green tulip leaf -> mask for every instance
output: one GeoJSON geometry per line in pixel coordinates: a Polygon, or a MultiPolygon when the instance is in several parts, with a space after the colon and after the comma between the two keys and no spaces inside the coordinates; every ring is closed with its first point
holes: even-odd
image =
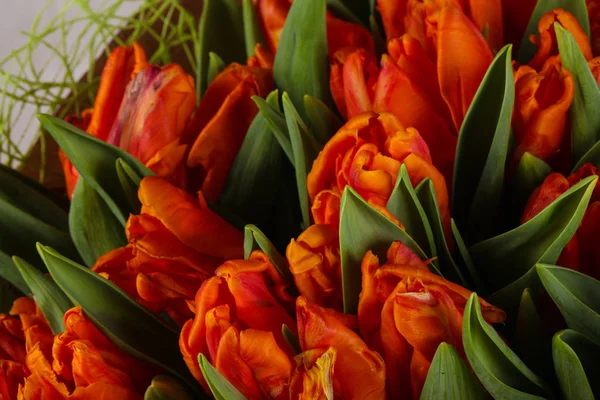
{"type": "Polygon", "coordinates": [[[486,295],[487,300],[496,305],[504,310],[509,312],[509,316],[511,316],[513,311],[516,312],[520,304],[522,294],[525,289],[529,289],[533,298],[537,298],[544,293],[543,285],[542,285],[536,272],[535,268],[532,268],[524,274],[524,275],[502,288],[487,296],[486,295]]]}
{"type": "Polygon", "coordinates": [[[429,177],[420,183],[415,190],[417,196],[428,218],[432,231],[437,250],[438,259],[436,265],[439,265],[439,270],[452,281],[457,282],[464,286],[471,286],[465,276],[459,265],[455,262],[446,239],[443,223],[441,217],[433,183],[429,177]]]}
{"type": "MultiPolygon", "coordinates": [[[[339,0],[339,4],[340,3],[346,6],[348,10],[352,12],[352,14],[365,23],[368,22],[368,17],[373,14],[374,6],[374,0],[367,0],[369,1],[361,0],[339,0]]],[[[331,2],[328,1],[328,5],[334,12],[337,8],[332,6],[331,2]]],[[[354,21],[348,20],[352,23],[354,21]]]]}
{"type": "Polygon", "coordinates": [[[513,195],[517,204],[517,208],[519,211],[523,210],[528,199],[535,189],[541,185],[546,177],[552,173],[552,169],[547,163],[528,152],[525,152],[520,159],[513,176],[511,185],[513,195]]]}
{"type": "Polygon", "coordinates": [[[243,18],[244,34],[246,53],[248,57],[254,55],[254,47],[259,43],[266,45],[262,34],[260,23],[257,12],[252,0],[243,0],[243,18]]]}
{"type": "Polygon", "coordinates": [[[244,396],[209,362],[203,354],[198,354],[198,361],[203,375],[215,399],[216,400],[246,400],[246,397],[244,396]]]}
{"type": "Polygon", "coordinates": [[[539,32],[538,27],[541,17],[546,13],[556,9],[562,9],[573,14],[589,38],[590,34],[590,26],[586,3],[586,0],[538,0],[530,19],[523,37],[520,44],[518,54],[516,58],[519,64],[527,64],[533,58],[537,51],[538,47],[529,40],[531,35],[539,36],[539,32]]]}
{"type": "MultiPolygon", "coordinates": [[[[292,3],[290,10],[287,16],[275,57],[273,74],[276,83],[279,88],[288,93],[293,104],[297,107],[302,107],[304,95],[310,95],[322,101],[328,105],[332,104],[329,86],[329,66],[326,21],[326,2],[318,0],[305,0],[292,3]]],[[[300,115],[306,119],[305,110],[300,109],[300,115]]]]}
{"type": "Polygon", "coordinates": [[[237,62],[244,63],[247,57],[244,44],[244,20],[242,8],[239,0],[204,0],[198,28],[198,53],[196,76],[196,87],[199,101],[208,86],[209,53],[217,50],[225,63],[237,62]]]}
{"type": "Polygon", "coordinates": [[[295,352],[296,354],[300,354],[303,352],[302,351],[298,336],[286,325],[282,325],[282,334],[284,338],[286,341],[295,352]]]}
{"type": "Polygon", "coordinates": [[[473,400],[486,398],[486,393],[477,379],[470,371],[468,367],[454,347],[448,343],[442,342],[438,347],[430,366],[420,399],[425,400],[433,399],[446,400],[473,400]]]}
{"type": "MultiPolygon", "coordinates": [[[[574,235],[581,222],[598,178],[594,176],[584,179],[568,190],[537,215],[526,223],[510,231],[472,246],[469,250],[475,264],[482,273],[491,290],[497,290],[511,284],[523,276],[538,263],[554,263],[558,258],[562,250],[574,235]]],[[[530,286],[528,281],[527,286],[520,287],[517,291],[517,296],[521,295],[523,289],[530,286]]]]}
{"type": "Polygon", "coordinates": [[[569,328],[573,329],[585,335],[600,344],[600,281],[573,270],[565,268],[539,264],[536,268],[541,281],[547,291],[558,307],[566,322],[569,328]]]}
{"type": "MultiPolygon", "coordinates": [[[[188,392],[187,388],[174,378],[164,375],[158,375],[152,379],[150,386],[147,389],[144,395],[144,400],[192,400],[195,398],[188,392]]],[[[208,396],[203,395],[202,399],[208,399],[208,396]]]]}
{"type": "Polygon", "coordinates": [[[29,287],[23,278],[17,267],[15,265],[12,258],[7,254],[1,251],[0,252],[0,282],[5,281],[9,283],[17,289],[24,295],[29,295],[30,291],[29,287]]]}
{"type": "Polygon", "coordinates": [[[52,279],[45,275],[38,269],[19,257],[13,257],[13,261],[30,289],[37,305],[48,322],[53,333],[57,335],[65,330],[63,321],[64,313],[73,307],[73,303],[69,300],[52,279]]]}
{"type": "Polygon", "coordinates": [[[209,52],[208,55],[207,83],[209,86],[215,78],[221,73],[226,66],[226,63],[217,54],[213,52],[209,52]]]}
{"type": "Polygon", "coordinates": [[[125,234],[125,230],[119,221],[112,213],[100,195],[83,179],[79,179],[74,190],[69,216],[70,234],[76,248],[87,266],[93,266],[98,258],[112,250],[127,245],[127,240],[125,234]]]}
{"type": "MultiPolygon", "coordinates": [[[[277,193],[273,188],[277,186],[282,178],[281,166],[285,159],[285,155],[275,137],[270,131],[263,113],[258,113],[249,128],[247,134],[230,170],[226,183],[220,197],[219,203],[244,220],[260,226],[264,225],[271,215],[277,193]]],[[[273,91],[267,98],[267,103],[277,106],[277,92],[273,91]]]]}
{"type": "Polygon", "coordinates": [[[306,111],[312,132],[314,132],[315,137],[320,143],[325,144],[331,137],[335,133],[342,127],[343,123],[327,105],[320,100],[310,95],[304,95],[304,107],[306,111]]]}
{"type": "Polygon", "coordinates": [[[350,8],[347,7],[342,0],[327,0],[327,8],[340,18],[348,22],[359,25],[364,25],[360,18],[357,17],[350,8]]]}
{"type": "Polygon", "coordinates": [[[437,256],[436,246],[433,235],[432,229],[426,214],[413,188],[405,165],[402,163],[394,188],[388,201],[386,207],[393,215],[401,221],[404,226],[405,230],[427,254],[430,258],[437,256]]]}
{"type": "Polygon", "coordinates": [[[518,399],[527,400],[552,398],[545,382],[530,370],[508,346],[491,325],[486,322],[483,317],[477,294],[472,293],[465,307],[463,321],[463,341],[465,353],[470,365],[480,381],[493,398],[502,399],[518,399]]]}
{"type": "Polygon", "coordinates": [[[585,336],[571,329],[567,329],[559,332],[554,336],[552,343],[552,354],[557,377],[565,400],[592,400],[600,397],[600,383],[597,378],[600,376],[600,368],[598,365],[598,359],[600,359],[600,347],[585,336]]]}
{"type": "Polygon", "coordinates": [[[574,83],[574,97],[570,108],[571,142],[573,160],[578,161],[600,140],[600,114],[597,109],[600,102],[600,88],[589,67],[573,35],[558,23],[554,24],[562,65],[571,73],[574,83]]]}
{"type": "Polygon", "coordinates": [[[508,153],[515,93],[511,54],[513,45],[506,45],[496,56],[485,75],[466,114],[460,130],[456,154],[453,184],[452,213],[466,240],[470,244],[488,238],[496,233],[502,221],[500,212],[505,179],[504,168],[508,153]]]}
{"type": "Polygon", "coordinates": [[[572,172],[576,172],[580,167],[587,163],[592,163],[596,168],[600,168],[600,141],[598,141],[582,156],[576,164],[572,171],[572,172]]]}
{"type": "Polygon", "coordinates": [[[122,159],[117,159],[116,166],[117,175],[123,190],[127,198],[133,214],[139,214],[141,209],[141,203],[138,197],[138,192],[141,180],[141,177],[122,159]]]}
{"type": "Polygon", "coordinates": [[[262,250],[269,258],[280,274],[289,282],[293,282],[293,277],[288,267],[286,259],[280,254],[272,243],[260,229],[254,225],[246,225],[244,231],[244,258],[248,259],[253,250],[262,250]]]}
{"type": "Polygon", "coordinates": [[[153,175],[151,171],[135,158],[123,150],[104,142],[69,124],[57,118],[44,114],[37,116],[44,129],[48,131],[68,157],[80,174],[100,196],[120,222],[124,226],[131,210],[127,198],[120,183],[115,167],[117,160],[121,159],[125,162],[141,177],[153,175]]]}
{"type": "Polygon", "coordinates": [[[359,295],[361,291],[361,265],[364,255],[370,250],[381,259],[385,259],[389,246],[395,241],[399,240],[423,260],[427,259],[426,255],[414,240],[396,224],[371,206],[354,191],[350,186],[346,186],[342,195],[340,210],[340,252],[344,313],[353,314],[357,312],[359,295]]]}
{"type": "MultiPolygon", "coordinates": [[[[277,99],[277,104],[270,104],[263,99],[257,96],[253,96],[253,99],[257,105],[260,113],[264,118],[269,128],[279,143],[290,162],[294,165],[294,157],[291,143],[284,114],[279,109],[279,104],[277,99]]],[[[274,93],[278,93],[276,90],[274,93]]]]}
{"type": "Polygon", "coordinates": [[[456,246],[455,251],[455,258],[460,257],[460,265],[463,271],[467,272],[474,289],[477,291],[484,291],[485,287],[484,283],[472,260],[471,256],[459,230],[453,218],[451,220],[451,228],[454,241],[456,246]]]}
{"type": "Polygon", "coordinates": [[[322,149],[322,147],[311,134],[293,104],[287,93],[284,92],[282,98],[284,113],[288,130],[294,158],[294,163],[297,187],[299,199],[303,220],[303,229],[308,228],[311,224],[310,207],[307,186],[307,175],[314,160],[322,149]]]}
{"type": "Polygon", "coordinates": [[[124,291],[108,280],[88,269],[64,257],[51,248],[38,243],[38,251],[57,285],[75,305],[81,306],[91,321],[114,343],[128,353],[137,358],[153,363],[189,383],[191,387],[196,387],[196,383],[182,359],[178,343],[179,333],[166,325],[159,319],[127,295],[124,291]]]}

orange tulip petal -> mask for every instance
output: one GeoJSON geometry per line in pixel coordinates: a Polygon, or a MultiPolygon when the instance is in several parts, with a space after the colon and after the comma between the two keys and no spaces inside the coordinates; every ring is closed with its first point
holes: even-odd
{"type": "Polygon", "coordinates": [[[476,26],[480,31],[487,30],[487,42],[490,48],[496,50],[500,50],[504,44],[503,29],[504,31],[503,12],[503,1],[499,0],[469,0],[469,13],[471,18],[476,26]]]}
{"type": "Polygon", "coordinates": [[[334,371],[333,370],[337,355],[335,348],[330,347],[326,350],[320,349],[314,349],[306,351],[294,357],[296,365],[290,381],[290,395],[292,400],[333,399],[334,393],[332,384],[334,371]]]}

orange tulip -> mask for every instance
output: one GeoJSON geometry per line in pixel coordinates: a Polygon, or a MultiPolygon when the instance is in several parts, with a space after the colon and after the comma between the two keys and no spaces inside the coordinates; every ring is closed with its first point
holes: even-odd
{"type": "MultiPolygon", "coordinates": [[[[370,350],[362,339],[351,329],[347,325],[347,316],[329,309],[322,308],[310,302],[305,297],[301,296],[297,299],[298,336],[303,353],[299,357],[309,360],[314,359],[316,350],[330,352],[335,350],[335,359],[329,361],[334,365],[321,373],[330,375],[334,394],[334,398],[353,399],[385,399],[385,390],[386,384],[385,375],[386,367],[382,358],[377,352],[370,350]]],[[[297,387],[299,378],[297,374],[292,384],[297,387]]],[[[306,382],[310,377],[300,377],[308,386],[311,382],[306,382]]],[[[321,387],[325,384],[321,377],[321,387]]]]}
{"type": "MultiPolygon", "coordinates": [[[[82,112],[81,120],[72,117],[65,119],[79,128],[104,141],[108,139],[110,131],[115,121],[129,82],[134,79],[137,74],[148,65],[143,48],[136,42],[131,47],[121,46],[114,49],[107,59],[103,70],[97,95],[93,109],[87,109],[82,112]]],[[[71,197],[79,176],[78,172],[61,150],[59,156],[65,177],[67,193],[71,197]]]]}
{"type": "MultiPolygon", "coordinates": [[[[308,193],[313,205],[313,213],[315,220],[323,218],[322,203],[315,202],[324,190],[328,197],[331,191],[337,196],[329,196],[329,202],[337,201],[345,186],[349,185],[371,204],[382,209],[391,195],[401,164],[406,165],[412,184],[416,186],[422,179],[431,178],[434,184],[443,221],[449,226],[448,194],[444,179],[436,168],[432,166],[428,148],[416,129],[404,127],[394,115],[387,113],[376,114],[372,113],[365,113],[352,118],[332,137],[318,156],[307,178],[308,193]]],[[[330,204],[329,209],[338,209],[330,204]]]]}
{"type": "Polygon", "coordinates": [[[347,47],[335,53],[333,62],[330,73],[330,89],[337,108],[344,118],[348,119],[358,114],[372,110],[372,103],[374,96],[374,88],[378,77],[379,71],[375,57],[372,53],[364,49],[356,49],[347,47]]]}
{"type": "Polygon", "coordinates": [[[593,75],[599,85],[600,85],[600,57],[593,58],[595,59],[590,60],[588,64],[593,75]]]}
{"type": "Polygon", "coordinates": [[[597,0],[586,0],[587,9],[589,18],[591,34],[591,44],[593,55],[600,56],[600,2],[597,0]]]}
{"type": "MultiPolygon", "coordinates": [[[[297,326],[290,313],[293,306],[293,297],[288,293],[289,288],[267,256],[260,251],[254,251],[247,260],[235,260],[227,261],[216,270],[216,275],[203,283],[195,296],[195,318],[188,320],[183,326],[180,337],[180,349],[191,372],[198,381],[205,385],[197,360],[198,354],[203,354],[223,373],[230,368],[237,368],[220,361],[229,357],[243,357],[251,368],[259,368],[258,364],[252,366],[248,358],[249,352],[262,349],[260,345],[252,344],[256,349],[246,348],[244,343],[251,344],[254,339],[260,336],[269,350],[263,353],[267,355],[276,348],[288,354],[292,354],[291,348],[286,343],[281,331],[283,323],[295,332],[297,326]],[[249,330],[258,330],[253,333],[245,333],[249,330]],[[265,337],[267,334],[272,336],[272,340],[265,337]],[[249,341],[243,341],[244,334],[249,341]]],[[[250,390],[253,386],[246,382],[237,389],[250,390]]],[[[289,378],[291,364],[288,359],[289,367],[286,373],[289,378]]]]}
{"type": "Polygon", "coordinates": [[[300,294],[304,296],[310,301],[320,306],[331,308],[341,311],[342,307],[342,295],[339,244],[339,239],[336,226],[323,224],[321,225],[313,225],[306,229],[296,240],[292,239],[287,248],[286,256],[297,287],[300,294]]]}
{"type": "Polygon", "coordinates": [[[543,160],[548,160],[558,152],[563,139],[567,120],[567,113],[572,102],[574,93],[574,85],[572,75],[562,67],[558,56],[554,56],[547,59],[542,69],[539,73],[529,66],[520,66],[515,75],[515,105],[513,113],[513,127],[518,146],[515,156],[516,162],[524,152],[528,152],[543,160]]]}
{"type": "Polygon", "coordinates": [[[503,13],[504,1],[500,0],[469,0],[468,8],[469,8],[468,14],[480,33],[487,29],[487,37],[486,41],[491,49],[498,50],[504,45],[504,18],[503,13]]]}
{"type": "Polygon", "coordinates": [[[554,23],[558,22],[573,35],[580,49],[586,60],[591,60],[593,56],[589,38],[583,30],[574,15],[562,9],[555,9],[544,14],[540,19],[538,26],[540,37],[533,35],[530,38],[531,42],[538,46],[538,50],[533,59],[529,62],[529,66],[537,70],[543,67],[548,59],[552,56],[558,54],[558,46],[556,36],[554,29],[554,23]]]}
{"type": "Polygon", "coordinates": [[[254,0],[255,7],[257,7],[259,20],[269,48],[274,54],[279,46],[279,41],[291,4],[290,0],[254,0]]]}
{"type": "Polygon", "coordinates": [[[264,98],[271,90],[273,85],[271,71],[261,68],[247,67],[234,63],[227,67],[212,81],[202,99],[187,130],[186,136],[187,140],[194,141],[187,159],[187,167],[196,168],[200,181],[197,185],[202,191],[208,202],[216,202],[226,181],[229,171],[242,144],[248,129],[259,109],[251,98],[256,95],[264,98]]]}
{"type": "Polygon", "coordinates": [[[147,177],[140,182],[139,196],[142,206],[141,216],[132,215],[127,224],[126,231],[129,243],[125,248],[115,249],[99,259],[92,269],[96,272],[102,274],[135,298],[143,305],[157,313],[165,311],[177,322],[182,324],[193,314],[189,306],[202,282],[210,277],[221,263],[230,258],[240,258],[243,254],[243,235],[209,209],[200,192],[197,199],[170,184],[162,178],[154,177],[147,177]]]}
{"type": "MultiPolygon", "coordinates": [[[[461,327],[464,308],[471,292],[464,288],[430,272],[425,265],[400,242],[395,242],[388,251],[388,263],[380,267],[378,258],[370,251],[364,257],[362,263],[362,290],[359,298],[358,321],[361,334],[369,346],[379,352],[385,358],[387,375],[387,393],[390,398],[411,398],[419,398],[429,367],[438,345],[442,342],[450,343],[462,353],[461,327]]],[[[505,316],[504,312],[480,299],[484,317],[490,323],[504,322],[505,316]]]]}

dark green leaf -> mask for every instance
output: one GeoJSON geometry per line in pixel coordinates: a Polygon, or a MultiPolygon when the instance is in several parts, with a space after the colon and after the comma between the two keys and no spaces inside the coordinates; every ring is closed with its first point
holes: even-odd
{"type": "Polygon", "coordinates": [[[488,301],[508,312],[509,318],[512,318],[514,312],[516,312],[520,303],[522,294],[525,289],[530,289],[533,298],[537,298],[544,293],[543,285],[542,285],[536,272],[535,268],[532,268],[522,276],[509,284],[486,297],[488,301]]]}
{"type": "Polygon", "coordinates": [[[244,232],[245,233],[244,240],[244,258],[248,259],[252,251],[257,250],[261,250],[266,254],[282,276],[289,281],[293,281],[293,277],[290,273],[286,259],[282,256],[281,256],[272,243],[263,233],[260,229],[253,225],[246,225],[244,232]]]}
{"type": "Polygon", "coordinates": [[[298,336],[286,325],[284,325],[286,324],[282,325],[282,334],[284,338],[286,341],[295,352],[297,354],[301,354],[302,352],[298,336]]]}
{"type": "Polygon", "coordinates": [[[481,277],[472,260],[471,256],[455,223],[454,219],[451,219],[451,227],[455,245],[456,245],[455,252],[455,260],[460,254],[460,265],[463,269],[463,271],[467,272],[470,279],[473,283],[473,286],[476,291],[484,291],[485,286],[481,277]]]}
{"type": "Polygon", "coordinates": [[[395,186],[385,207],[397,218],[401,221],[405,228],[405,230],[426,253],[430,257],[435,257],[437,254],[433,233],[427,216],[413,188],[405,165],[402,163],[395,186]]]}
{"type": "Polygon", "coordinates": [[[340,2],[346,5],[348,9],[352,11],[353,14],[363,21],[367,23],[369,17],[373,12],[373,6],[374,0],[340,0],[340,2]]]}
{"type": "MultiPolygon", "coordinates": [[[[44,197],[50,200],[59,206],[63,212],[63,214],[66,214],[63,207],[68,204],[68,199],[64,191],[52,190],[44,186],[38,182],[19,172],[5,165],[0,164],[0,181],[6,182],[6,186],[21,185],[19,184],[25,185],[36,191],[44,197]],[[15,181],[19,181],[18,185],[15,181]],[[8,182],[10,178],[11,183],[8,182]]],[[[6,191],[6,187],[2,187],[1,191],[6,191]]],[[[31,204],[36,204],[38,201],[32,201],[31,204]]],[[[20,191],[24,189],[16,189],[20,191]]],[[[9,190],[15,190],[14,188],[9,190]]]]}
{"type": "Polygon", "coordinates": [[[124,228],[97,192],[83,179],[79,179],[74,190],[69,216],[70,234],[76,248],[87,266],[93,266],[99,257],[118,247],[126,246],[127,242],[124,228]]]}
{"type": "Polygon", "coordinates": [[[454,260],[446,239],[444,227],[441,217],[433,183],[429,177],[420,183],[415,190],[417,196],[426,214],[432,230],[434,240],[436,245],[438,258],[436,265],[439,265],[439,270],[452,281],[457,282],[463,286],[471,286],[460,267],[454,260]]]}
{"type": "Polygon", "coordinates": [[[209,52],[208,57],[207,83],[208,86],[222,71],[225,68],[226,64],[217,54],[213,52],[209,52]]]}
{"type": "Polygon", "coordinates": [[[63,316],[66,311],[73,307],[72,303],[59,288],[54,281],[26,261],[18,257],[13,257],[13,261],[30,289],[37,305],[48,322],[49,325],[55,335],[64,332],[63,316]]]}
{"type": "MultiPolygon", "coordinates": [[[[144,395],[144,400],[192,400],[193,398],[187,390],[188,389],[175,379],[169,376],[163,375],[158,375],[152,379],[151,385],[147,389],[144,395]]],[[[203,398],[207,398],[207,396],[203,396],[203,398]]]]}
{"type": "Polygon", "coordinates": [[[303,218],[303,229],[306,229],[311,224],[310,217],[310,208],[307,187],[307,175],[312,163],[317,156],[322,147],[317,142],[307,128],[290,99],[286,92],[284,92],[282,98],[284,113],[293,153],[297,187],[300,205],[303,218]]]}
{"type": "Polygon", "coordinates": [[[600,88],[589,67],[573,35],[558,23],[554,24],[562,65],[571,73],[574,83],[574,97],[570,108],[571,142],[573,160],[578,161],[600,140],[600,112],[598,112],[598,104],[600,104],[600,88]]]}
{"type": "Polygon", "coordinates": [[[56,228],[64,231],[68,231],[68,222],[67,213],[62,208],[58,206],[54,200],[55,196],[37,183],[4,165],[0,165],[0,199],[5,201],[38,219],[56,228]]]}
{"type": "Polygon", "coordinates": [[[204,377],[215,399],[216,400],[247,400],[217,369],[213,367],[203,354],[198,354],[198,361],[204,377]]]}
{"type": "Polygon", "coordinates": [[[315,136],[315,137],[320,143],[325,144],[338,129],[342,127],[343,123],[327,105],[318,99],[309,95],[304,95],[304,106],[307,114],[311,129],[315,136]]]}
{"type": "MultiPolygon", "coordinates": [[[[293,2],[285,22],[275,58],[273,75],[277,86],[285,92],[289,93],[292,103],[298,107],[303,107],[303,97],[308,94],[322,101],[327,105],[331,104],[331,99],[329,87],[329,67],[326,22],[326,2],[318,0],[306,0],[293,2]]],[[[305,112],[302,108],[299,113],[306,118],[305,112]]]]}
{"type": "Polygon", "coordinates": [[[572,172],[576,171],[582,166],[587,163],[592,163],[596,168],[600,168],[600,141],[598,141],[594,146],[589,149],[586,154],[584,154],[574,167],[572,172]]]}
{"type": "Polygon", "coordinates": [[[539,264],[536,268],[541,281],[549,294],[558,307],[566,321],[569,328],[573,329],[587,336],[600,344],[600,281],[573,270],[565,268],[539,264]]]}
{"type": "Polygon", "coordinates": [[[527,201],[534,190],[541,185],[546,177],[552,173],[552,168],[542,160],[534,156],[530,152],[525,152],[520,159],[512,179],[512,192],[515,197],[515,201],[517,205],[517,209],[520,211],[524,208],[527,201]]]}
{"type": "Polygon", "coordinates": [[[352,10],[350,10],[342,0],[327,0],[327,8],[331,11],[337,16],[346,21],[359,25],[363,25],[363,22],[354,14],[352,10]]]}
{"type": "MultiPolygon", "coordinates": [[[[263,114],[258,113],[249,128],[243,143],[230,170],[225,186],[219,200],[221,204],[244,220],[263,227],[270,216],[277,192],[274,190],[282,178],[282,164],[285,160],[285,156],[275,136],[271,133],[263,114]]],[[[267,103],[277,106],[277,92],[272,92],[267,98],[267,103]]]]}
{"type": "Polygon", "coordinates": [[[131,208],[134,214],[139,214],[141,209],[141,203],[138,197],[138,190],[141,182],[141,178],[123,159],[118,159],[116,163],[116,171],[123,190],[129,202],[131,208]]]}
{"type": "Polygon", "coordinates": [[[247,57],[244,44],[244,25],[242,8],[238,0],[204,0],[198,28],[198,55],[196,77],[198,100],[202,97],[207,87],[207,83],[209,59],[209,52],[218,51],[223,60],[227,63],[236,62],[245,62],[247,57]]]}
{"type": "Polygon", "coordinates": [[[122,349],[135,357],[155,364],[188,382],[192,388],[197,386],[182,358],[178,344],[179,333],[170,328],[155,316],[128,296],[124,291],[108,280],[86,268],[64,257],[51,248],[38,244],[38,251],[57,285],[75,305],[81,306],[92,322],[113,342],[122,349]]]}
{"type": "MultiPolygon", "coordinates": [[[[264,99],[254,95],[253,99],[257,105],[261,114],[265,119],[271,131],[276,138],[290,162],[294,164],[294,157],[291,143],[286,123],[286,120],[283,114],[279,109],[279,104],[275,105],[268,104],[264,99]]],[[[278,93],[276,90],[274,93],[278,93]]]]}
{"type": "MultiPolygon", "coordinates": [[[[579,226],[598,178],[594,177],[588,177],[572,187],[537,215],[526,223],[510,231],[472,246],[469,250],[475,264],[482,273],[491,290],[496,290],[511,284],[524,275],[537,263],[554,263],[579,226]]],[[[524,288],[532,286],[527,285],[517,290],[519,297],[524,288]]]]}
{"type": "Polygon", "coordinates": [[[512,113],[514,102],[514,81],[511,56],[512,46],[507,44],[496,56],[483,79],[467,112],[459,134],[454,171],[452,208],[454,217],[469,244],[488,238],[496,233],[501,223],[501,208],[505,177],[504,172],[510,138],[512,113]]]}
{"type": "Polygon", "coordinates": [[[442,342],[438,347],[430,366],[420,399],[426,400],[433,399],[446,400],[465,400],[486,399],[486,393],[477,379],[471,372],[454,347],[448,343],[442,342]]]}
{"type": "Polygon", "coordinates": [[[340,249],[344,312],[350,314],[355,314],[358,306],[358,299],[361,289],[361,261],[369,249],[381,259],[385,259],[389,247],[393,241],[399,240],[424,261],[427,257],[417,243],[404,231],[397,225],[371,206],[354,191],[350,186],[346,186],[342,195],[340,210],[340,249]]]}
{"type": "Polygon", "coordinates": [[[0,313],[7,313],[11,310],[13,303],[17,298],[22,296],[22,293],[19,293],[19,290],[8,281],[0,277],[0,313]]]}
{"type": "Polygon", "coordinates": [[[44,129],[48,131],[64,152],[83,178],[94,188],[106,203],[109,208],[124,226],[127,218],[131,210],[126,196],[121,186],[115,167],[116,163],[119,158],[123,160],[141,177],[152,175],[151,171],[131,155],[115,146],[110,145],[59,119],[42,113],[38,117],[44,129]]]}
{"type": "Polygon", "coordinates": [[[486,389],[495,399],[520,399],[527,400],[552,398],[545,382],[531,371],[508,346],[495,330],[483,318],[477,294],[473,293],[466,304],[463,321],[463,342],[466,355],[473,370],[486,389]]]}
{"type": "Polygon", "coordinates": [[[600,347],[583,335],[573,330],[568,329],[559,332],[555,335],[552,344],[552,353],[557,377],[561,387],[561,390],[566,400],[592,400],[600,396],[600,383],[597,378],[600,377],[600,368],[598,362],[600,358],[600,347]]]}
{"type": "Polygon", "coordinates": [[[575,16],[586,34],[590,37],[590,27],[586,3],[586,0],[538,0],[520,44],[518,54],[516,60],[521,64],[527,64],[534,57],[538,47],[529,40],[530,36],[533,35],[539,36],[538,24],[541,18],[547,12],[557,9],[562,9],[571,13],[575,16]]]}
{"type": "Polygon", "coordinates": [[[257,43],[265,44],[260,25],[256,9],[252,0],[243,0],[243,15],[244,35],[247,58],[254,55],[254,49],[257,43]]]}
{"type": "Polygon", "coordinates": [[[0,281],[6,280],[8,282],[21,292],[24,295],[29,295],[30,290],[27,284],[22,277],[21,273],[19,271],[16,267],[11,257],[4,252],[0,251],[0,281]]]}

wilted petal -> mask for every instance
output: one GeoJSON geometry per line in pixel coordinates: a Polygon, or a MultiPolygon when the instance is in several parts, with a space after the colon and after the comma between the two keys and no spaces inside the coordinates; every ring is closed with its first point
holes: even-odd
{"type": "Polygon", "coordinates": [[[334,347],[330,347],[326,350],[320,349],[314,349],[306,351],[294,357],[296,365],[290,381],[290,399],[295,400],[311,400],[315,399],[324,400],[334,400],[334,392],[332,383],[334,370],[333,369],[337,355],[336,351],[334,347]]]}

